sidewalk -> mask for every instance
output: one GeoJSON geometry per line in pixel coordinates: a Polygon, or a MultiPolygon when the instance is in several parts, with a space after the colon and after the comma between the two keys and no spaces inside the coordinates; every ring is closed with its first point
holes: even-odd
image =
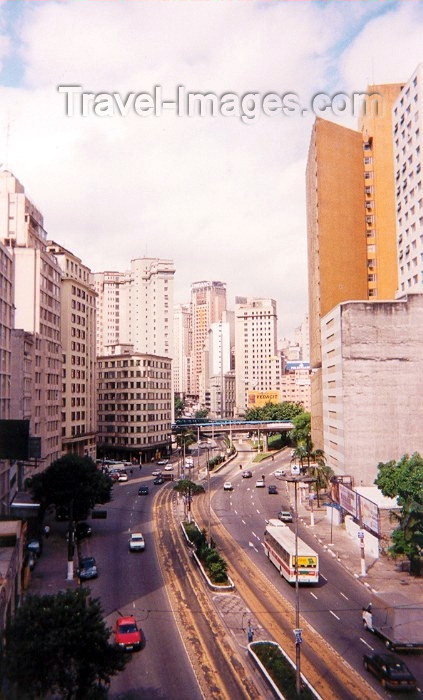
{"type": "MultiPolygon", "coordinates": [[[[30,595],[39,595],[52,594],[70,589],[76,589],[78,586],[78,578],[67,581],[67,542],[66,535],[68,527],[68,523],[56,522],[52,519],[46,518],[51,528],[49,538],[43,537],[43,550],[32,572],[28,587],[25,592],[25,596],[30,595]]],[[[76,570],[76,554],[74,560],[74,565],[76,570]]]]}

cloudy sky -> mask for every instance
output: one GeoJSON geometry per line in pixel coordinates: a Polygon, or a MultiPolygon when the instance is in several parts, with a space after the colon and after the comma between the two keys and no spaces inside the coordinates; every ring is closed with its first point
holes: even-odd
{"type": "MultiPolygon", "coordinates": [[[[300,0],[259,1],[133,0],[76,1],[4,0],[0,4],[0,161],[18,177],[32,201],[42,210],[48,236],[74,252],[94,271],[127,269],[131,259],[146,256],[172,259],[175,264],[175,303],[189,302],[191,282],[216,279],[227,283],[229,307],[233,308],[235,295],[276,298],[281,335],[289,336],[307,313],[305,168],[313,115],[310,103],[315,94],[364,92],[368,84],[406,81],[423,59],[423,6],[416,2],[300,0]],[[216,96],[216,114],[185,116],[148,98],[139,101],[138,114],[129,100],[127,116],[121,115],[117,106],[100,97],[82,117],[79,96],[74,103],[74,116],[66,115],[67,95],[57,87],[71,85],[93,95],[116,93],[123,103],[129,95],[153,94],[157,85],[164,101],[176,101],[178,85],[185,93],[209,93],[216,96]],[[272,102],[266,115],[260,108],[263,96],[294,94],[301,109],[277,111],[278,102],[272,102]],[[259,95],[242,103],[246,92],[259,95]]],[[[340,122],[354,128],[358,121],[349,109],[340,122]]]]}

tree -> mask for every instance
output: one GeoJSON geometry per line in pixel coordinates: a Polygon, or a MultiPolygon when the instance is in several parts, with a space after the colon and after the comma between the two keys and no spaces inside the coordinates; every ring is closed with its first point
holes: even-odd
{"type": "Polygon", "coordinates": [[[249,421],[258,420],[266,421],[267,420],[293,420],[293,418],[303,412],[302,404],[290,402],[283,402],[278,404],[267,403],[265,406],[252,408],[248,409],[245,414],[245,420],[249,421]]]}
{"type": "Polygon", "coordinates": [[[182,479],[177,482],[173,488],[176,492],[184,496],[187,507],[187,512],[190,513],[191,509],[191,500],[193,496],[205,492],[204,487],[188,479],[182,479]]]}
{"type": "Polygon", "coordinates": [[[106,698],[110,679],[125,667],[126,657],[123,651],[114,644],[109,643],[110,630],[106,626],[103,619],[103,613],[99,600],[90,598],[88,589],[62,591],[54,595],[31,596],[26,599],[6,628],[4,649],[2,657],[2,674],[15,686],[19,698],[39,698],[51,693],[67,700],[80,700],[106,698]]]}
{"type": "Polygon", "coordinates": [[[185,403],[180,397],[177,393],[174,397],[175,416],[176,418],[180,418],[183,416],[185,408],[185,403]]]}
{"type": "Polygon", "coordinates": [[[297,446],[301,445],[310,453],[312,449],[311,434],[311,414],[308,412],[303,412],[293,417],[292,421],[294,425],[294,429],[290,431],[288,435],[295,445],[297,446]]]}
{"type": "Polygon", "coordinates": [[[196,419],[200,419],[207,418],[209,411],[207,408],[203,408],[196,411],[194,416],[196,419]]]}
{"type": "Polygon", "coordinates": [[[109,476],[98,470],[95,464],[91,458],[74,455],[66,455],[53,462],[44,472],[35,475],[26,483],[34,499],[40,502],[43,511],[51,504],[68,508],[72,506],[73,514],[73,520],[85,519],[87,512],[97,503],[105,503],[110,501],[113,482],[109,476]]]}
{"type": "Polygon", "coordinates": [[[384,495],[393,498],[397,497],[398,503],[402,510],[400,515],[392,514],[399,524],[392,534],[393,545],[388,549],[394,557],[404,555],[410,560],[410,571],[416,575],[420,573],[423,548],[423,459],[419,453],[414,453],[411,457],[404,455],[398,462],[392,461],[378,464],[378,475],[374,482],[381,490],[384,495]]]}

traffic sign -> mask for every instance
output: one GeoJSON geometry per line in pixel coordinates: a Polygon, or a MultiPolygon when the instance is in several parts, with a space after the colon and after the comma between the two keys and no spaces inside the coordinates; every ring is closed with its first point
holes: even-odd
{"type": "Polygon", "coordinates": [[[358,538],[360,539],[364,539],[364,531],[360,530],[357,533],[358,538]]]}

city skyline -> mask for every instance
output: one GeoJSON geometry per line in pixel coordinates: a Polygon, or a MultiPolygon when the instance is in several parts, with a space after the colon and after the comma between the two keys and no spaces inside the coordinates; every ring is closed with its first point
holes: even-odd
{"type": "MultiPolygon", "coordinates": [[[[278,3],[119,3],[95,4],[41,3],[29,1],[25,3],[0,3],[0,84],[3,106],[0,135],[0,161],[24,184],[27,194],[43,213],[48,236],[74,252],[93,272],[127,269],[130,260],[148,256],[175,261],[175,303],[188,303],[191,283],[201,280],[219,280],[227,284],[229,306],[233,308],[237,294],[276,299],[279,319],[278,337],[291,336],[307,313],[307,247],[304,180],[307,152],[314,115],[267,116],[263,113],[251,124],[238,117],[178,117],[170,108],[159,116],[68,117],[65,113],[65,95],[57,91],[60,85],[80,85],[82,91],[97,93],[152,93],[159,85],[166,100],[174,100],[179,85],[187,91],[216,95],[221,106],[222,94],[294,94],[307,106],[315,93],[364,92],[368,84],[405,82],[421,60],[422,7],[414,3],[299,3],[288,0],[278,3]]],[[[339,120],[342,125],[357,129],[357,117],[345,116],[339,120]]]]}

